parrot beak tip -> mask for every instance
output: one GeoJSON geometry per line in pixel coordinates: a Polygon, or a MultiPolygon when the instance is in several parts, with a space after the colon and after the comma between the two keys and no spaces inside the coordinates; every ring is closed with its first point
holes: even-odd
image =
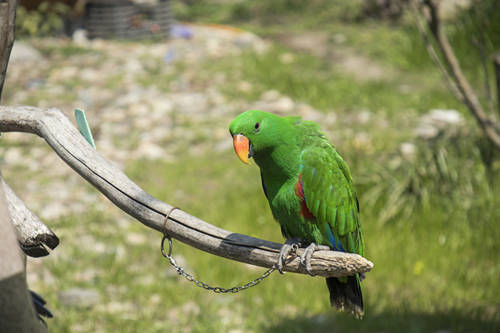
{"type": "Polygon", "coordinates": [[[237,135],[233,135],[233,144],[235,152],[239,159],[244,163],[249,165],[251,164],[249,160],[253,155],[253,151],[252,146],[249,141],[244,135],[240,134],[235,134],[237,135]]]}

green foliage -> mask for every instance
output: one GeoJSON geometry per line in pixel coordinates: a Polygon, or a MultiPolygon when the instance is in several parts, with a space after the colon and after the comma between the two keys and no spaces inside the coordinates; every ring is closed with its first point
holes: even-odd
{"type": "Polygon", "coordinates": [[[460,60],[461,64],[470,70],[481,63],[480,51],[477,45],[482,43],[486,56],[485,62],[490,63],[490,56],[493,52],[497,52],[500,44],[500,2],[495,0],[473,0],[471,6],[466,8],[459,12],[456,18],[449,23],[449,35],[450,41],[454,47],[457,56],[460,60]]]}
{"type": "Polygon", "coordinates": [[[276,17],[293,16],[299,19],[311,19],[311,14],[315,15],[315,19],[317,24],[329,22],[333,20],[340,21],[353,21],[359,14],[361,5],[361,1],[341,1],[315,0],[311,1],[291,0],[285,0],[269,1],[259,0],[261,1],[243,2],[237,2],[231,10],[231,20],[254,20],[264,22],[273,21],[276,17]]]}
{"type": "MultiPolygon", "coordinates": [[[[330,309],[324,279],[293,274],[274,274],[257,287],[234,295],[216,295],[189,284],[177,275],[159,252],[160,235],[128,219],[114,217],[111,209],[105,212],[89,212],[70,219],[55,221],[53,225],[63,241],[64,251],[47,265],[58,283],[47,284],[45,290],[37,290],[47,297],[51,307],[60,310],[49,324],[54,331],[74,331],[76,326],[85,331],[113,331],[127,326],[126,332],[184,332],[219,332],[234,329],[258,332],[381,332],[434,332],[444,329],[454,332],[494,332],[497,324],[500,266],[496,264],[500,250],[500,230],[487,220],[495,221],[500,215],[490,207],[491,217],[481,213],[481,219],[468,221],[469,216],[459,209],[450,215],[447,207],[439,205],[413,215],[404,223],[378,224],[361,200],[363,226],[367,241],[367,257],[375,262],[375,268],[363,283],[367,313],[363,320],[359,321],[330,309]],[[98,289],[104,303],[94,308],[68,308],[59,302],[56,292],[75,286],[98,289]],[[129,235],[144,241],[130,244],[129,235]],[[95,243],[105,248],[98,251],[95,243]]],[[[133,161],[127,168],[127,175],[154,195],[222,228],[241,233],[281,242],[279,227],[273,220],[261,188],[258,168],[241,164],[231,151],[192,157],[184,156],[174,162],[133,161]]],[[[174,256],[191,272],[205,281],[226,287],[248,281],[264,271],[209,255],[174,240],[174,256]]],[[[485,195],[478,191],[478,201],[485,195]]],[[[373,161],[365,161],[366,168],[373,161]]]]}
{"type": "Polygon", "coordinates": [[[324,24],[333,21],[353,21],[359,17],[361,9],[362,1],[320,0],[305,1],[299,0],[284,0],[268,1],[264,0],[248,1],[238,1],[222,3],[206,0],[192,2],[188,5],[178,2],[174,7],[174,12],[177,18],[184,20],[191,20],[218,23],[232,23],[246,21],[260,22],[265,24],[272,23],[277,23],[276,20],[280,21],[286,17],[293,17],[297,20],[308,22],[314,20],[316,25],[324,24]]]}
{"type": "Polygon", "coordinates": [[[207,64],[214,70],[229,69],[232,74],[227,86],[222,87],[227,94],[238,96],[243,94],[236,89],[238,81],[243,80],[251,82],[256,87],[248,94],[247,99],[255,99],[263,92],[273,89],[300,101],[306,102],[322,111],[334,110],[343,112],[364,109],[368,109],[377,112],[382,111],[391,114],[396,114],[403,110],[414,109],[420,112],[425,112],[434,107],[449,107],[460,109],[461,105],[453,98],[443,86],[439,77],[428,75],[432,79],[421,85],[414,84],[413,79],[395,77],[393,81],[381,80],[370,80],[362,81],[342,71],[342,68],[332,65],[317,57],[305,54],[295,53],[293,64],[283,63],[280,58],[287,50],[280,47],[275,47],[265,54],[246,53],[239,59],[228,59],[222,63],[207,64]],[[395,85],[399,84],[403,85],[412,79],[412,89],[403,93],[395,91],[395,85]]]}
{"type": "Polygon", "coordinates": [[[69,8],[66,4],[56,3],[42,2],[36,10],[29,11],[21,6],[18,7],[16,21],[16,36],[21,37],[34,37],[49,36],[58,33],[62,30],[64,24],[63,20],[63,16],[68,13],[69,8]]]}
{"type": "MultiPolygon", "coordinates": [[[[367,314],[362,322],[330,309],[324,279],[293,274],[274,274],[257,287],[235,295],[214,295],[187,283],[178,277],[159,252],[160,235],[125,217],[111,204],[95,209],[88,207],[86,212],[50,223],[61,240],[60,248],[44,260],[44,269],[35,280],[36,290],[46,297],[56,317],[48,322],[54,332],[96,331],[153,332],[228,332],[232,330],[250,332],[497,332],[500,291],[500,229],[499,156],[470,129],[473,119],[465,117],[466,127],[428,141],[414,140],[412,132],[419,115],[434,107],[464,109],[450,96],[424,50],[418,32],[405,23],[393,26],[371,21],[343,23],[323,21],[331,14],[314,12],[320,2],[312,2],[309,9],[297,1],[288,9],[286,0],[273,3],[242,1],[195,1],[191,7],[179,5],[184,18],[205,22],[226,23],[233,19],[266,36],[279,32],[295,33],[304,29],[321,29],[346,36],[345,44],[330,47],[348,47],[380,64],[396,68],[394,76],[382,81],[362,81],[336,67],[333,61],[275,46],[268,54],[249,53],[199,64],[178,62],[168,74],[158,69],[165,66],[162,59],[142,60],[147,70],[137,83],[170,92],[169,82],[189,70],[193,87],[212,87],[216,74],[224,74],[228,80],[215,88],[223,92],[229,108],[250,106],[266,91],[274,89],[298,101],[308,102],[322,112],[335,111],[336,120],[329,130],[330,137],[349,164],[360,195],[361,217],[366,245],[366,256],[376,264],[362,284],[367,314]],[[76,308],[65,306],[57,296],[60,291],[73,287],[94,288],[101,294],[101,303],[92,308],[76,308]],[[254,19],[258,5],[274,13],[265,25],[254,19]],[[395,153],[402,142],[415,143],[415,155],[395,153]],[[357,122],[356,117],[360,110],[368,110],[372,116],[367,123],[357,122]],[[361,148],[353,143],[361,132],[371,139],[361,148]],[[237,89],[242,80],[251,84],[251,90],[243,92],[237,89]],[[293,62],[285,63],[280,60],[285,53],[292,54],[293,62]]],[[[230,150],[195,151],[189,143],[182,142],[167,161],[129,161],[125,167],[128,176],[153,195],[222,228],[279,242],[283,241],[261,189],[258,168],[243,166],[230,150]]],[[[174,241],[174,256],[196,276],[210,283],[228,287],[248,281],[261,274],[263,270],[216,257],[174,241]]],[[[181,123],[175,126],[186,133],[196,131],[200,141],[211,141],[219,130],[226,132],[230,118],[199,127],[181,123]]],[[[53,68],[60,68],[62,58],[96,51],[65,45],[42,50],[45,55],[58,60],[53,68]]],[[[22,188],[26,179],[40,175],[19,176],[30,171],[21,169],[7,181],[22,188]]],[[[448,26],[450,36],[460,55],[471,48],[458,46],[453,26],[448,26]]],[[[32,96],[30,104],[47,103],[43,89],[32,96]]],[[[107,81],[113,88],[123,80],[117,73],[107,81]]],[[[498,47],[498,35],[489,35],[492,45],[498,47]]],[[[66,98],[78,90],[71,87],[61,98],[66,98]]]]}
{"type": "Polygon", "coordinates": [[[380,163],[375,163],[372,168],[364,169],[364,175],[358,179],[361,185],[367,189],[363,197],[364,203],[377,209],[381,208],[379,217],[382,222],[392,220],[405,221],[412,215],[426,209],[433,209],[438,204],[443,211],[450,213],[457,210],[463,210],[466,214],[479,206],[487,207],[495,204],[494,197],[495,190],[494,181],[498,175],[499,170],[488,165],[483,159],[483,150],[478,143],[479,139],[472,137],[468,130],[462,129],[448,133],[443,133],[432,140],[416,140],[415,145],[415,152],[405,154],[401,152],[381,157],[380,163]],[[481,192],[480,198],[476,195],[481,192]]]}

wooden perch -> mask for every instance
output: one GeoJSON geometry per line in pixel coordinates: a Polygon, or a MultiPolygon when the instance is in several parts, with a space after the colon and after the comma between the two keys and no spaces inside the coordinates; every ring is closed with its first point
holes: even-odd
{"type": "Polygon", "coordinates": [[[12,221],[17,231],[18,239],[24,252],[28,255],[34,257],[40,257],[48,255],[50,253],[43,244],[44,244],[53,250],[59,243],[59,239],[36,215],[29,210],[21,199],[19,199],[13,191],[3,179],[0,175],[0,186],[2,187],[6,197],[7,204],[12,221]]]}
{"type": "MultiPolygon", "coordinates": [[[[45,139],[52,148],[66,163],[119,207],[145,225],[158,231],[162,231],[164,219],[171,206],[155,198],[144,191],[127,177],[124,173],[93,149],[63,113],[57,109],[43,109],[31,107],[12,107],[0,106],[0,132],[18,131],[36,134],[45,139]]],[[[181,210],[173,210],[166,224],[166,230],[170,236],[199,249],[219,256],[263,267],[271,267],[277,262],[280,244],[226,231],[205,222],[181,210]]],[[[352,275],[357,272],[366,272],[372,269],[373,264],[359,255],[333,251],[319,251],[314,253],[311,261],[312,273],[325,277],[352,275]]],[[[299,249],[297,255],[287,262],[285,270],[290,272],[307,273],[298,261],[303,249],[299,249]]]]}

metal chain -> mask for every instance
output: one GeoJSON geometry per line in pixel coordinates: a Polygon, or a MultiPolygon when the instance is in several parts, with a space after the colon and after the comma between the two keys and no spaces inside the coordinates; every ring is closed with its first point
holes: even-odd
{"type": "Polygon", "coordinates": [[[166,231],[166,223],[170,215],[173,210],[178,209],[177,207],[172,207],[167,214],[164,221],[163,228],[163,233],[164,235],[161,241],[161,250],[162,256],[169,260],[170,264],[174,267],[178,274],[182,276],[189,281],[193,283],[198,287],[217,293],[236,293],[241,291],[255,286],[259,284],[262,280],[266,278],[276,269],[274,265],[266,271],[259,277],[245,284],[240,286],[236,286],[231,288],[213,287],[204,282],[198,280],[192,275],[184,271],[184,269],[176,263],[175,259],[172,256],[172,252],[173,246],[171,238],[166,231]],[[165,250],[164,243],[168,239],[169,245],[169,249],[167,254],[165,250]]]}

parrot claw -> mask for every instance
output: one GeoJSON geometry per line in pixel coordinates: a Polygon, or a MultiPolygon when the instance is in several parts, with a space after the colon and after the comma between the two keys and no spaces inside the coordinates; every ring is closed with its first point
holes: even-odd
{"type": "Polygon", "coordinates": [[[301,245],[300,241],[296,238],[290,238],[292,239],[287,239],[285,243],[281,247],[278,259],[277,266],[278,271],[282,274],[284,274],[283,269],[284,265],[286,264],[286,260],[288,256],[293,249],[297,249],[301,245]]]}
{"type": "Polygon", "coordinates": [[[329,250],[331,249],[327,246],[323,245],[318,245],[314,242],[307,246],[300,257],[300,261],[303,266],[304,266],[306,270],[309,275],[314,276],[312,272],[312,270],[310,262],[312,255],[315,251],[324,250],[329,250]]]}

